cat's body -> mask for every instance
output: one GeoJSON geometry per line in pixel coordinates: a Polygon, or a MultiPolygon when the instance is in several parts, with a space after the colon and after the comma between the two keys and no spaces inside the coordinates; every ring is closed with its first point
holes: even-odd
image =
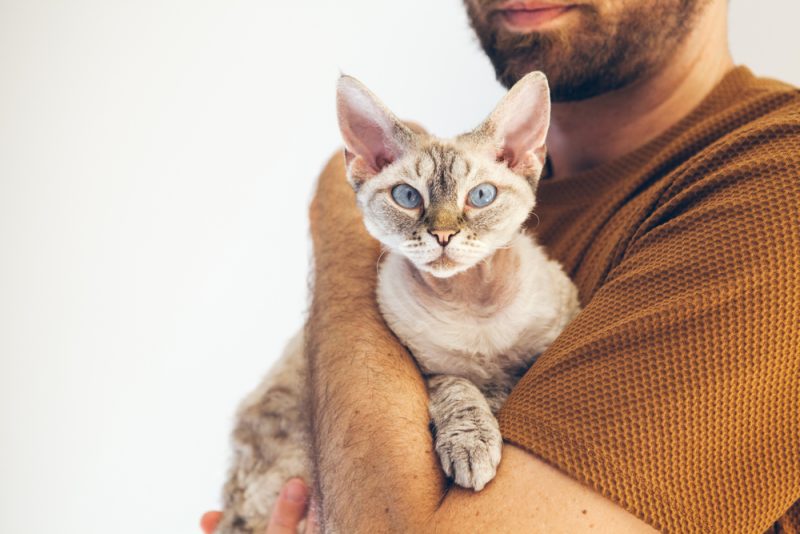
{"type": "Polygon", "coordinates": [[[564,328],[575,311],[576,296],[560,265],[547,257],[528,235],[520,232],[507,247],[467,271],[445,279],[438,279],[416,269],[402,255],[387,253],[381,267],[377,295],[381,311],[388,325],[410,350],[426,375],[454,375],[468,379],[481,389],[513,386],[518,378],[533,364],[533,358],[544,350],[564,328]]]}
{"type": "MultiPolygon", "coordinates": [[[[550,115],[544,78],[530,75],[511,91],[486,122],[477,131],[446,141],[405,129],[358,81],[340,83],[340,124],[347,147],[348,176],[354,187],[367,229],[386,246],[378,277],[377,300],[387,325],[412,352],[427,380],[435,446],[445,473],[461,486],[481,490],[495,475],[503,442],[494,416],[515,384],[539,354],[555,339],[579,309],[576,289],[560,267],[520,228],[534,206],[534,190],[542,165],[541,156],[547,124],[539,115],[550,115]]],[[[302,334],[298,334],[260,387],[241,406],[234,435],[235,459],[225,491],[225,514],[217,533],[262,533],[283,481],[295,475],[310,480],[308,412],[306,408],[306,370],[302,334]]]]}
{"type": "Polygon", "coordinates": [[[380,309],[388,325],[411,351],[427,379],[430,398],[430,412],[435,432],[435,446],[446,474],[461,486],[479,490],[494,477],[500,458],[502,439],[494,416],[515,384],[536,358],[560,333],[578,309],[576,291],[558,263],[548,258],[529,236],[521,233],[514,237],[507,249],[502,249],[469,270],[444,279],[434,277],[417,269],[403,256],[390,252],[381,267],[377,293],[380,309]]]}

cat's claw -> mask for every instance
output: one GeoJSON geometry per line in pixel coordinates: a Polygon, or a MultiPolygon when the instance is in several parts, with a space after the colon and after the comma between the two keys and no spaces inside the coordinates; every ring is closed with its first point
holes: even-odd
{"type": "Polygon", "coordinates": [[[453,433],[443,432],[438,435],[436,441],[436,448],[444,471],[447,476],[453,479],[456,484],[462,487],[479,491],[494,478],[501,458],[502,438],[496,424],[481,428],[477,428],[470,431],[453,433]]]}

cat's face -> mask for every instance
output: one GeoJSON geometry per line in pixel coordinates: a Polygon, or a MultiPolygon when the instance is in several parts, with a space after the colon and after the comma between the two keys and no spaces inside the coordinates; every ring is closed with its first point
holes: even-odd
{"type": "Polygon", "coordinates": [[[465,271],[510,242],[535,205],[534,190],[543,165],[544,138],[549,120],[549,102],[545,77],[537,73],[513,88],[487,120],[474,131],[451,140],[443,140],[411,131],[396,119],[363,85],[351,78],[343,77],[339,87],[339,118],[347,149],[348,177],[356,192],[367,230],[388,248],[405,256],[419,269],[438,277],[447,277],[465,271]]]}
{"type": "Polygon", "coordinates": [[[358,189],[357,197],[368,231],[390,249],[402,253],[419,269],[440,277],[446,277],[466,270],[509,243],[534,206],[534,195],[531,183],[510,171],[506,165],[492,160],[465,141],[444,142],[431,139],[384,169],[358,189]]]}

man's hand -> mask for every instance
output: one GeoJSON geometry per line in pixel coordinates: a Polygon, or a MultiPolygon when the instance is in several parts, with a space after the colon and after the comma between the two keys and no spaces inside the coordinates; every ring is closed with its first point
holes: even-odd
{"type": "MultiPolygon", "coordinates": [[[[307,518],[304,534],[316,534],[318,530],[314,508],[314,502],[309,503],[308,489],[301,479],[290,479],[284,486],[272,512],[269,525],[265,534],[296,534],[300,521],[307,518]]],[[[205,534],[212,534],[216,528],[222,516],[220,511],[212,511],[204,514],[201,519],[201,528],[205,534]]]]}

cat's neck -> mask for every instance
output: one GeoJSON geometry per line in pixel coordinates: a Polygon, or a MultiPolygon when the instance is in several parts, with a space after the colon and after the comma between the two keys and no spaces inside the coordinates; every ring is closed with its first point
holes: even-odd
{"type": "Polygon", "coordinates": [[[513,298],[521,268],[520,257],[513,245],[495,251],[492,255],[465,271],[446,278],[441,278],[420,270],[407,260],[407,281],[409,291],[413,291],[417,298],[424,301],[429,300],[438,302],[473,306],[488,312],[495,311],[505,305],[513,298]]]}

